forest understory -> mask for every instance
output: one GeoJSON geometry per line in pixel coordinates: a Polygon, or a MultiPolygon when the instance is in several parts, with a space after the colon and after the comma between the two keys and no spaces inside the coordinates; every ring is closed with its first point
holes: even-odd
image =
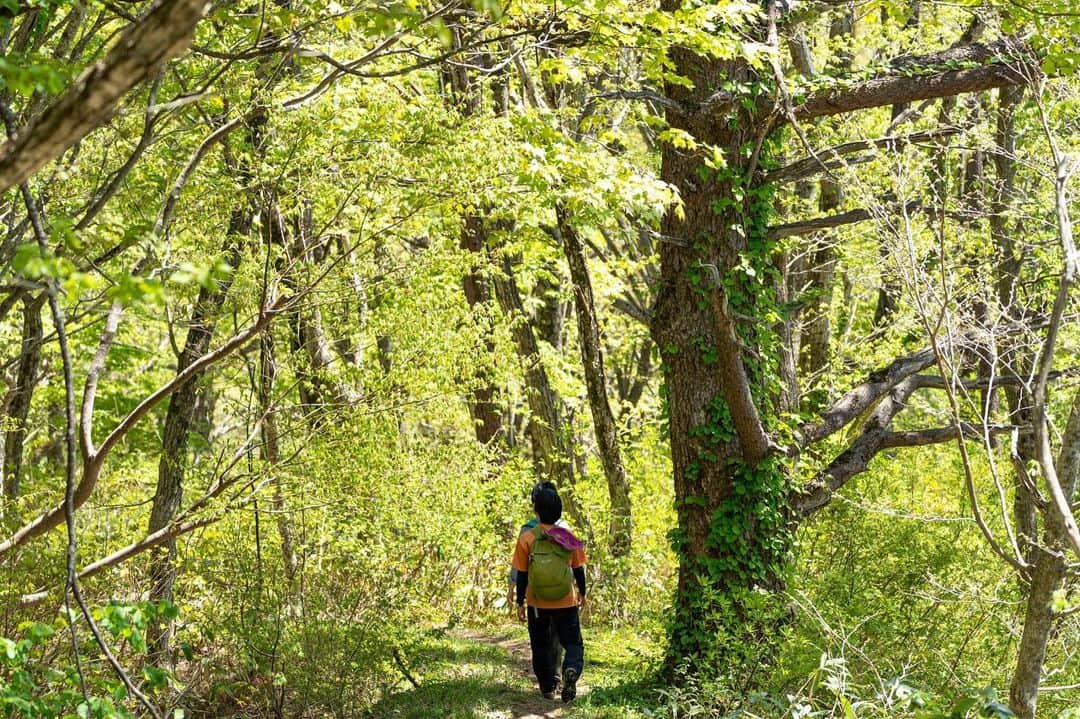
{"type": "Polygon", "coordinates": [[[0,430],[0,719],[392,718],[531,719],[785,718],[1080,719],[1080,343],[1074,215],[1080,154],[1080,12],[1063,0],[0,0],[0,430]],[[585,665],[579,697],[567,705],[541,697],[507,574],[536,483],[555,483],[566,522],[586,546],[585,665]]]}

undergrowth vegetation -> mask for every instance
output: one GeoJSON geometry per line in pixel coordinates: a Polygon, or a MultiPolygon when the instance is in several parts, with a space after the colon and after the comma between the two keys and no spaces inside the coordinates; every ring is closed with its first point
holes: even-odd
{"type": "Polygon", "coordinates": [[[1077,719],[1080,715],[1080,531],[1076,526],[1080,455],[1080,258],[1071,226],[1080,146],[1079,15],[1058,0],[568,0],[275,0],[0,0],[0,424],[0,719],[410,719],[508,719],[556,713],[581,719],[744,718],[1077,719]],[[508,574],[511,552],[537,482],[552,481],[587,554],[586,670],[574,705],[544,704],[528,671],[527,630],[515,621],[508,574]]]}

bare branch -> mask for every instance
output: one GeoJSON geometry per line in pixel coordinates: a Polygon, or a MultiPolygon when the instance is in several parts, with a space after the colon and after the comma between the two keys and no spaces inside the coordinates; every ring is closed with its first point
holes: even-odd
{"type": "Polygon", "coordinates": [[[804,425],[801,432],[802,438],[801,445],[805,447],[822,440],[845,426],[903,381],[934,364],[935,356],[932,349],[927,348],[895,360],[887,366],[871,372],[865,381],[853,388],[821,415],[820,421],[812,425],[804,425]]]}
{"type": "Polygon", "coordinates": [[[834,147],[816,151],[814,156],[804,158],[766,173],[762,183],[777,184],[800,180],[832,167],[828,162],[853,153],[882,148],[893,151],[905,146],[932,141],[957,134],[961,128],[947,127],[937,130],[914,133],[902,136],[893,136],[849,142],[834,147]]]}
{"type": "MultiPolygon", "coordinates": [[[[948,381],[937,375],[918,375],[914,378],[919,388],[938,389],[944,389],[955,386],[966,391],[986,390],[995,388],[1021,386],[1028,384],[1029,378],[1012,373],[993,377],[982,377],[965,380],[948,381]]],[[[1080,376],[1080,367],[1072,367],[1049,373],[1049,379],[1055,379],[1080,376]]]]}
{"type": "Polygon", "coordinates": [[[936,219],[944,217],[969,222],[987,214],[981,211],[965,210],[943,210],[942,208],[928,207],[914,201],[901,204],[883,205],[872,209],[859,208],[840,213],[778,225],[769,228],[766,235],[769,239],[775,240],[795,236],[799,236],[882,217],[886,213],[902,214],[906,215],[920,213],[936,219]]]}
{"type": "MultiPolygon", "coordinates": [[[[1064,536],[1076,554],[1080,557],[1080,530],[1070,507],[1071,492],[1067,493],[1059,476],[1051,448],[1049,434],[1049,422],[1046,411],[1048,381],[1054,359],[1055,347],[1069,300],[1070,289],[1076,283],[1079,256],[1075,243],[1066,190],[1066,186],[1073,168],[1072,160],[1061,152],[1050,128],[1043,103],[1037,98],[1037,105],[1043,130],[1048,141],[1055,167],[1055,206],[1059,240],[1062,248],[1064,266],[1051,314],[1047,334],[1036,365],[1035,383],[1032,391],[1036,453],[1056,511],[1054,522],[1059,533],[1064,536]]],[[[1066,482],[1074,482],[1073,478],[1066,478],[1066,482]]]]}
{"type": "Polygon", "coordinates": [[[815,476],[795,499],[793,505],[800,515],[807,516],[824,507],[830,502],[834,493],[845,485],[850,479],[866,470],[871,460],[883,449],[924,446],[957,440],[962,435],[967,439],[980,440],[988,434],[1001,434],[1010,432],[1015,428],[1010,425],[995,425],[985,426],[964,423],[945,427],[903,431],[890,431],[877,427],[869,428],[855,442],[815,476]]]}

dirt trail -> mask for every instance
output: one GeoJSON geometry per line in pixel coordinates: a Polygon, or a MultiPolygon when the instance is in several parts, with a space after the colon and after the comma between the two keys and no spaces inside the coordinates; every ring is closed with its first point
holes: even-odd
{"type": "Polygon", "coordinates": [[[459,636],[469,640],[495,646],[507,652],[507,662],[511,672],[531,684],[535,693],[531,699],[516,699],[505,707],[487,713],[484,719],[553,719],[565,717],[563,709],[558,699],[551,701],[543,698],[536,689],[531,670],[531,654],[528,641],[523,639],[493,637],[474,630],[460,631],[459,636]]]}

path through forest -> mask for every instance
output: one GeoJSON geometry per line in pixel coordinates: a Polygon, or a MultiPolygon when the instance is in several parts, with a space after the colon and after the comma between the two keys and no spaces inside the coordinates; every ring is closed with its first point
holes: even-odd
{"type": "MultiPolygon", "coordinates": [[[[500,648],[507,653],[508,674],[508,683],[513,682],[516,686],[523,677],[531,687],[536,687],[531,669],[531,654],[528,640],[514,637],[496,637],[472,630],[466,630],[461,633],[462,638],[500,648]]],[[[514,695],[505,708],[494,708],[485,715],[485,719],[547,719],[564,716],[561,705],[558,700],[553,701],[544,699],[535,688],[533,694],[526,696],[514,695]]]]}
{"type": "MultiPolygon", "coordinates": [[[[370,715],[374,719],[427,719],[435,715],[447,719],[555,719],[573,715],[559,700],[547,700],[540,695],[531,672],[529,643],[521,632],[509,629],[505,631],[456,628],[434,631],[410,653],[408,659],[415,686],[405,683],[375,706],[370,715]]],[[[579,698],[587,690],[584,684],[579,684],[579,698]]]]}

